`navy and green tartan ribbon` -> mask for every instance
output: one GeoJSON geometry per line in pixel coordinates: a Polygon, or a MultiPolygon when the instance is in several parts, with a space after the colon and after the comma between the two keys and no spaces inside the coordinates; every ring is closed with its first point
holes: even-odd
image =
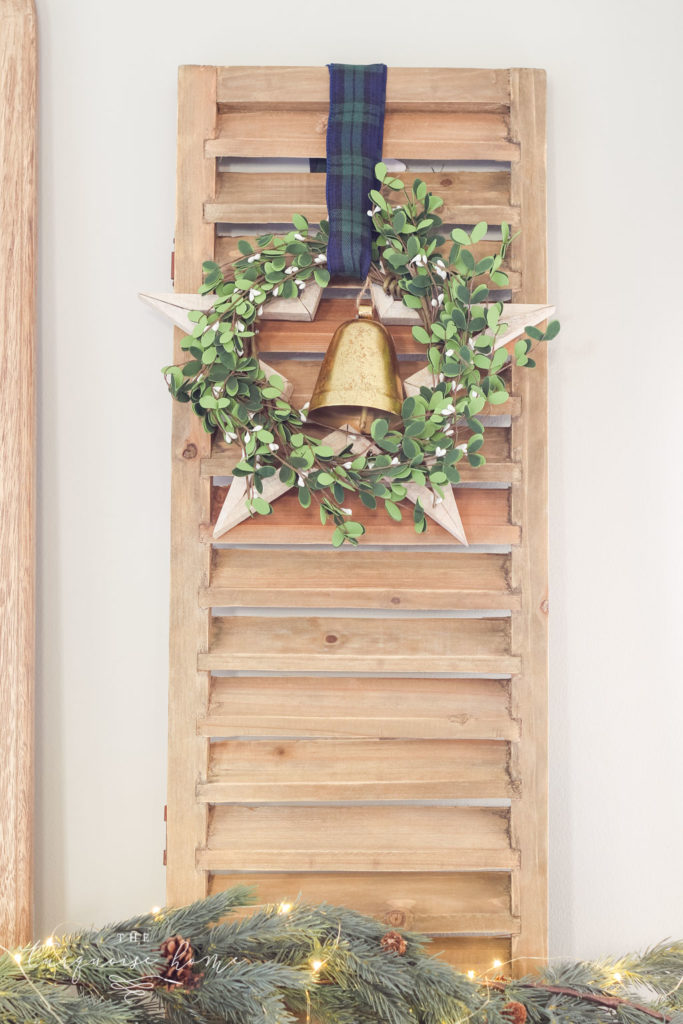
{"type": "Polygon", "coordinates": [[[327,134],[326,194],[330,231],[327,253],[327,266],[331,273],[362,279],[366,277],[370,267],[372,240],[372,221],[366,214],[370,206],[369,191],[378,186],[374,169],[382,157],[387,68],[384,64],[359,65],[329,64],[330,100],[327,134]]]}

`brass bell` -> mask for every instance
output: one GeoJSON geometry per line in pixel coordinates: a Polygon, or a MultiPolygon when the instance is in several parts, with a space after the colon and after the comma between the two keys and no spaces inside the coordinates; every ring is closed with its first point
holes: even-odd
{"type": "Polygon", "coordinates": [[[371,310],[361,307],[358,319],[345,321],[336,329],[323,360],[310,403],[309,420],[333,427],[337,427],[347,424],[360,433],[369,433],[373,420],[379,417],[394,420],[400,415],[403,398],[403,388],[398,369],[398,362],[392,338],[384,326],[371,317],[371,310]]]}

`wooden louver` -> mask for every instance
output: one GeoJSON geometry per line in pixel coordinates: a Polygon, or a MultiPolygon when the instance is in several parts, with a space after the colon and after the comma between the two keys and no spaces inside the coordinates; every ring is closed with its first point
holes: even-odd
{"type": "MultiPolygon", "coordinates": [[[[331,550],[328,531],[290,495],[278,501],[271,516],[246,522],[212,544],[212,529],[236,455],[230,447],[207,436],[186,405],[173,405],[171,654],[168,816],[168,900],[181,903],[242,880],[256,883],[262,901],[296,898],[345,903],[387,922],[436,934],[435,948],[462,968],[489,969],[494,958],[515,960],[516,973],[546,954],[547,818],[547,660],[546,361],[541,351],[534,371],[514,371],[511,397],[486,432],[486,467],[465,472],[456,496],[471,547],[463,548],[433,523],[425,534],[363,510],[368,531],[359,550],[331,550]]],[[[324,157],[328,88],[325,68],[182,67],[180,71],[175,288],[182,293],[198,289],[203,259],[232,260],[240,230],[253,237],[267,223],[288,223],[296,210],[316,221],[324,215],[324,176],[294,171],[255,173],[254,159],[324,157]]],[[[419,175],[445,199],[444,219],[448,225],[507,221],[521,230],[508,260],[513,302],[545,302],[545,73],[533,70],[389,69],[384,157],[432,164],[419,175]]],[[[334,326],[349,315],[353,300],[331,288],[312,324],[265,323],[258,340],[267,360],[295,383],[294,402],[306,401],[334,326]]],[[[392,329],[405,377],[424,359],[407,328],[392,329]]]]}

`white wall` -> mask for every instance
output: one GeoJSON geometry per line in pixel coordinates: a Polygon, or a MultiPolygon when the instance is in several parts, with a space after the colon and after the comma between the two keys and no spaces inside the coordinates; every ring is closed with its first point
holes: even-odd
{"type": "Polygon", "coordinates": [[[486,4],[347,1],[343,4],[158,0],[38,0],[41,50],[41,148],[40,593],[38,714],[37,933],[65,922],[104,921],[164,901],[162,812],[165,787],[170,403],[157,370],[167,357],[170,331],[136,300],[137,289],[166,289],[173,229],[176,71],[178,64],[325,64],[328,60],[422,66],[545,66],[549,76],[550,293],[560,311],[564,331],[553,347],[551,394],[551,936],[553,953],[588,955],[636,947],[683,932],[681,775],[681,510],[683,495],[678,419],[682,342],[675,297],[680,293],[681,141],[679,109],[681,10],[677,0],[492,1],[486,4]]]}

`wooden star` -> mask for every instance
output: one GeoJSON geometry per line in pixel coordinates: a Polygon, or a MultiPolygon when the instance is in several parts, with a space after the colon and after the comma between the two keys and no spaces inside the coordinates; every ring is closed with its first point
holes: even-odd
{"type": "MultiPolygon", "coordinates": [[[[499,323],[506,325],[506,330],[496,337],[494,345],[494,351],[508,344],[524,334],[527,326],[534,326],[551,317],[555,311],[555,307],[551,305],[529,304],[504,304],[499,323]]],[[[419,393],[421,385],[433,388],[438,381],[429,367],[426,366],[404,380],[404,384],[407,397],[419,393]]],[[[422,320],[416,319],[415,324],[420,324],[422,320]]],[[[406,310],[411,313],[417,311],[406,310]]]]}
{"type": "MultiPolygon", "coordinates": [[[[468,543],[452,488],[446,487],[442,500],[425,486],[409,483],[406,487],[406,498],[415,504],[419,499],[426,515],[437,523],[464,545],[468,543]]],[[[140,298],[185,331],[193,325],[187,319],[190,310],[208,311],[215,304],[215,296],[177,293],[139,293],[140,298]]],[[[298,298],[270,300],[263,309],[263,320],[313,321],[320,300],[321,288],[309,282],[298,298]]],[[[545,305],[521,304],[504,304],[500,320],[507,325],[506,331],[496,338],[495,349],[523,335],[526,326],[539,324],[554,313],[556,307],[545,305]]],[[[214,529],[213,538],[217,539],[251,516],[246,477],[234,477],[214,529]]],[[[421,324],[417,311],[410,310],[401,303],[385,295],[380,286],[372,285],[373,299],[380,320],[387,324],[421,324]]],[[[322,438],[321,443],[328,445],[337,455],[353,438],[352,449],[354,454],[380,452],[370,439],[343,427],[322,438]]],[[[435,387],[436,379],[427,366],[404,381],[407,396],[418,393],[421,386],[435,387]]],[[[260,497],[271,504],[294,486],[285,484],[276,476],[265,479],[260,497]]],[[[288,401],[293,391],[293,384],[284,378],[283,397],[288,401]]],[[[259,364],[268,378],[277,371],[260,359],[259,364]]]]}

